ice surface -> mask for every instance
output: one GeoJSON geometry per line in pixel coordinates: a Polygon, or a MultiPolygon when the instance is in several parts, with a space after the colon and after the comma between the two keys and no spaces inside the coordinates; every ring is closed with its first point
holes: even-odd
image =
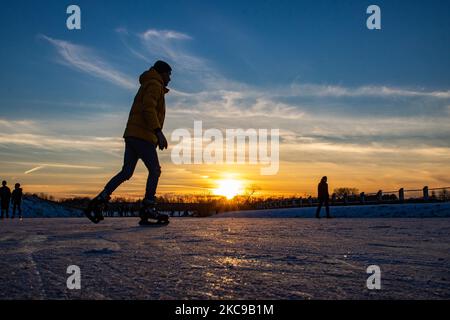
{"type": "Polygon", "coordinates": [[[172,218],[169,226],[148,228],[137,227],[137,218],[110,218],[96,226],[86,219],[72,218],[42,219],[0,220],[0,299],[272,299],[450,299],[450,218],[401,219],[327,219],[207,218],[172,218]],[[382,290],[373,291],[366,289],[366,268],[373,264],[380,265],[382,290]],[[69,290],[66,286],[67,277],[66,270],[69,265],[78,265],[81,269],[81,290],[69,290]]]}

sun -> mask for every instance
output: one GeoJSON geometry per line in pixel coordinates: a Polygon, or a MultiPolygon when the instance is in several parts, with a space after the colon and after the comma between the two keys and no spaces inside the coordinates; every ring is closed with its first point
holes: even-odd
{"type": "Polygon", "coordinates": [[[218,180],[217,182],[218,188],[214,189],[213,191],[215,195],[225,196],[229,200],[234,198],[238,194],[242,193],[243,188],[242,184],[243,185],[241,181],[234,179],[226,179],[224,180],[218,180]]]}

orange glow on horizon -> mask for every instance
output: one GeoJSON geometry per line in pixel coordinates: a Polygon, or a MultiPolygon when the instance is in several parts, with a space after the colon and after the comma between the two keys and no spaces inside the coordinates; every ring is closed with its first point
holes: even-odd
{"type": "Polygon", "coordinates": [[[217,182],[218,188],[214,189],[213,192],[215,195],[224,196],[229,200],[233,199],[236,196],[243,193],[243,185],[242,181],[235,179],[224,179],[222,180],[218,180],[217,182]]]}

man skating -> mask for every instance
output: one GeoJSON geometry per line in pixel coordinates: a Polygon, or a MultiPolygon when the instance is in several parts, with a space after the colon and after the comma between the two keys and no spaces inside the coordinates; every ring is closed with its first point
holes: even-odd
{"type": "Polygon", "coordinates": [[[156,191],[161,171],[156,148],[162,150],[167,149],[168,143],[162,131],[165,117],[165,95],[169,92],[167,86],[171,79],[171,68],[166,62],[158,61],[150,69],[141,75],[139,81],[141,85],[135,97],[129,116],[124,134],[125,144],[124,163],[121,171],[108,182],[101,193],[91,201],[88,208],[85,212],[87,217],[95,224],[104,219],[101,211],[102,206],[108,202],[115,189],[125,181],[131,179],[139,158],[143,161],[149,172],[146,187],[146,192],[140,212],[141,225],[149,224],[148,219],[151,218],[160,221],[167,221],[169,216],[158,213],[156,209],[156,191]]]}

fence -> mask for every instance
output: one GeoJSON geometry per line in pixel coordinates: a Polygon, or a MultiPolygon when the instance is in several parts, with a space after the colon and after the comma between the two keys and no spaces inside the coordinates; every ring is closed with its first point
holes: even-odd
{"type": "MultiPolygon", "coordinates": [[[[336,194],[331,195],[330,204],[335,206],[344,205],[386,204],[403,203],[417,203],[440,202],[450,201],[450,187],[429,188],[427,185],[421,189],[417,189],[405,190],[404,188],[394,191],[386,191],[380,190],[374,193],[368,193],[362,192],[358,195],[349,195],[345,194],[341,197],[337,197],[336,194]]],[[[268,200],[254,204],[256,209],[284,208],[295,207],[310,207],[318,205],[318,198],[309,197],[307,198],[295,198],[276,200],[268,200]]]]}

